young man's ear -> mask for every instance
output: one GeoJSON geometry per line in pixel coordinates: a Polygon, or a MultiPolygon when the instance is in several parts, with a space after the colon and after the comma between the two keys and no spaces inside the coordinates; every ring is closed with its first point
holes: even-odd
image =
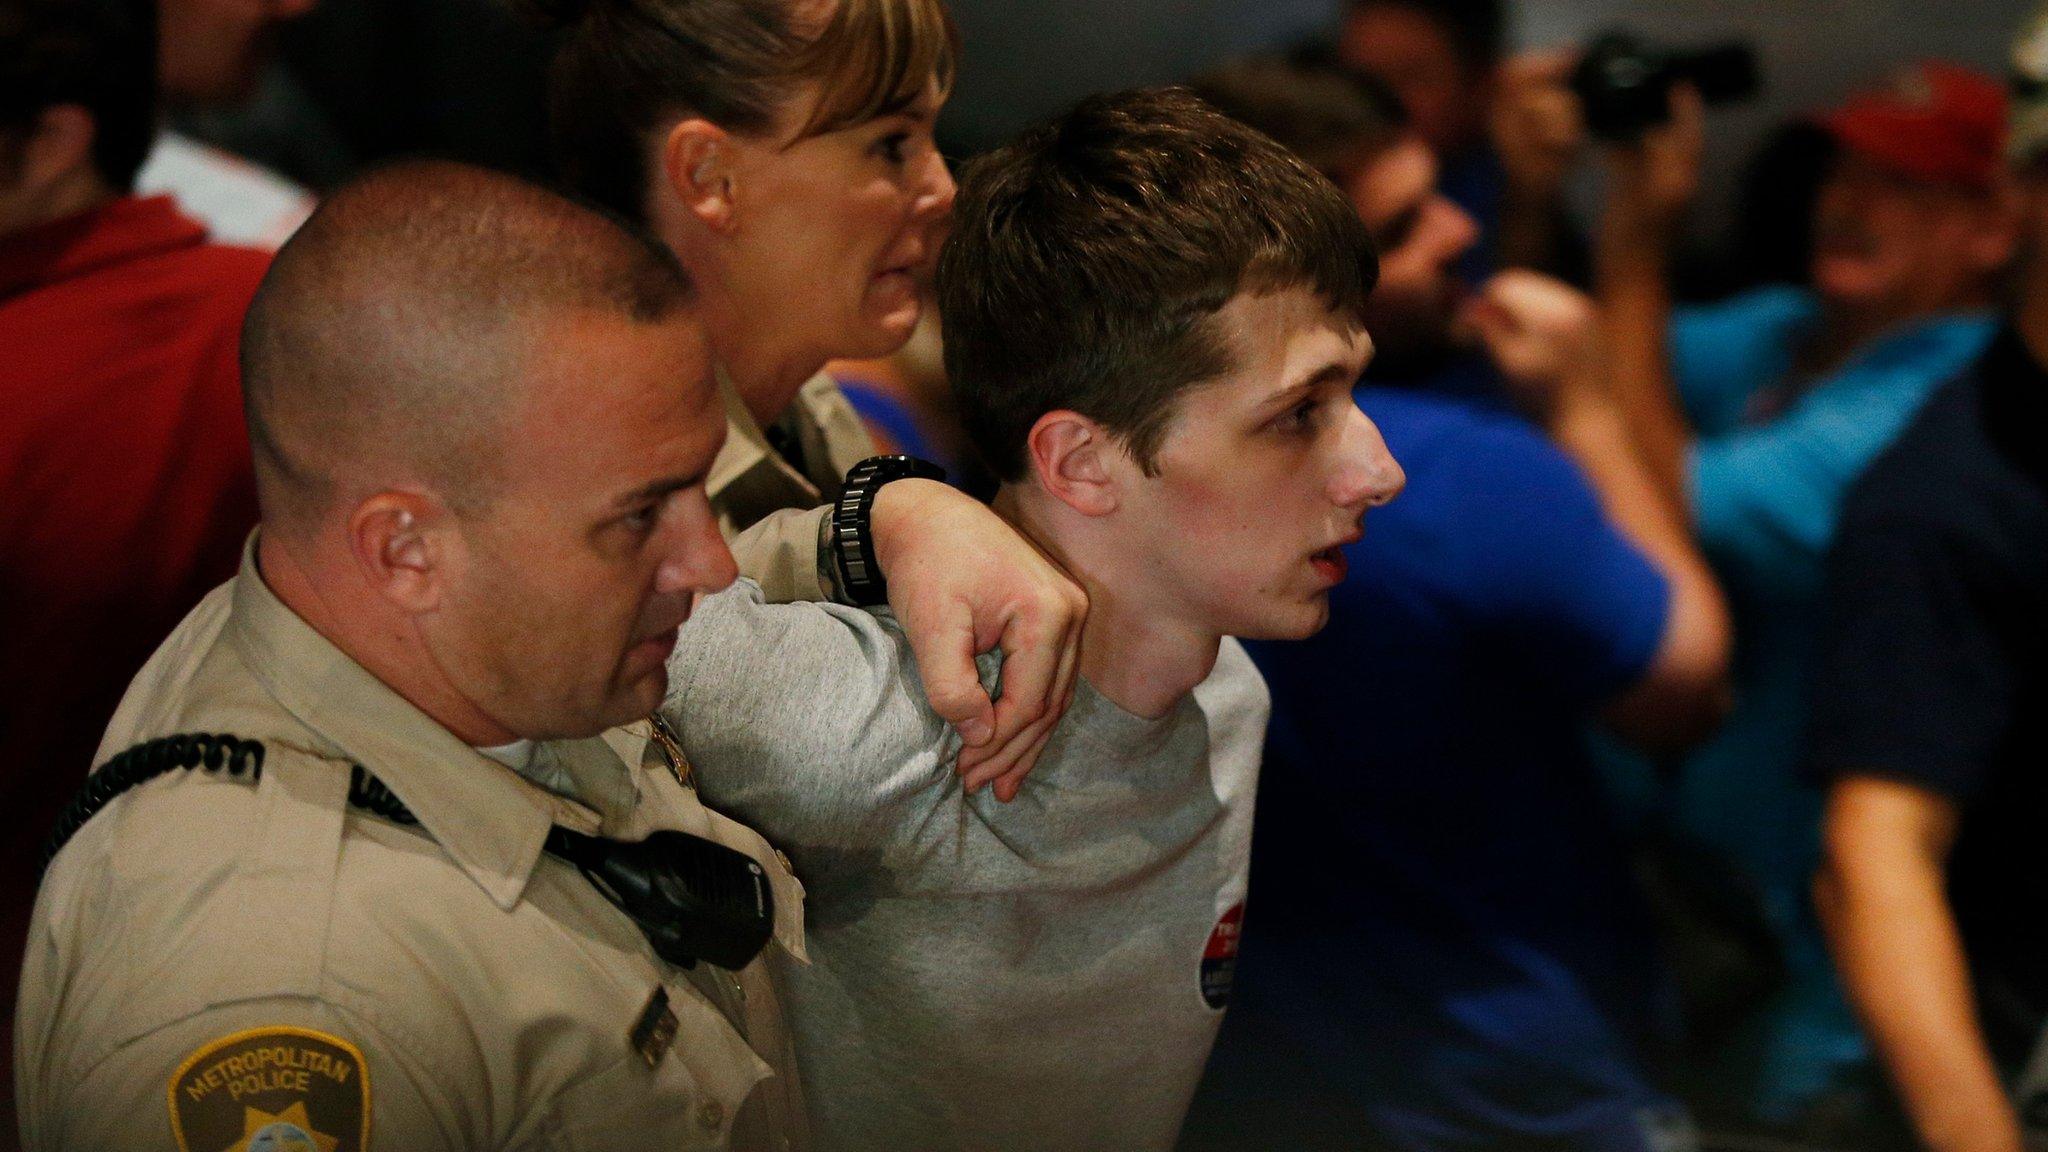
{"type": "Polygon", "coordinates": [[[737,177],[734,167],[736,152],[732,137],[723,129],[700,116],[681,121],[670,130],[662,154],[664,177],[687,213],[712,230],[725,233],[734,227],[737,177]]]}
{"type": "Polygon", "coordinates": [[[438,608],[446,586],[448,541],[442,527],[449,519],[437,501],[416,492],[384,491],[359,504],[346,523],[351,554],[368,582],[384,599],[408,614],[421,614],[438,608]]]}
{"type": "Polygon", "coordinates": [[[1068,410],[1059,410],[1040,416],[1027,435],[1028,461],[1038,483],[1047,493],[1086,516],[1105,516],[1119,507],[1119,478],[1129,465],[1120,443],[1102,426],[1090,418],[1068,410]]]}

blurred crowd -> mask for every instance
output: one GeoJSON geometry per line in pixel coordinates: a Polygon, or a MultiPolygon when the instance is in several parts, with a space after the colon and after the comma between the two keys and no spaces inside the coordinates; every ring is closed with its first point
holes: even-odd
{"type": "MultiPolygon", "coordinates": [[[[2048,801],[2042,725],[2048,639],[2048,21],[2014,26],[2011,75],[1914,59],[1782,124],[1739,175],[1703,170],[1706,121],[1758,82],[1740,47],[1680,51],[1617,34],[1588,45],[1517,51],[1505,0],[1349,0],[1320,37],[1218,62],[1183,82],[1212,107],[1278,142],[1343,190],[1379,253],[1366,319],[1373,357],[1352,394],[1406,474],[1406,487],[1347,545],[1326,628],[1309,640],[1247,644],[1273,696],[1231,1007],[1179,1141],[1183,1149],[1774,1149],[2005,1152],[2048,1145],[2048,940],[2027,908],[2048,801]],[[1716,176],[1741,180],[1740,257],[1705,275],[1689,256],[1688,211],[1716,176]]],[[[0,791],[12,830],[0,846],[0,980],[11,1002],[49,829],[79,786],[130,679],[207,591],[234,575],[258,515],[237,348],[244,314],[275,252],[330,192],[366,166],[502,118],[476,160],[578,189],[632,217],[637,184],[607,190],[600,145],[562,147],[563,122],[602,97],[555,92],[557,155],[547,155],[543,67],[553,45],[518,11],[491,4],[365,4],[314,14],[316,0],[159,0],[0,0],[0,610],[0,791]],[[276,37],[301,17],[326,23],[278,68],[276,37]]],[[[907,339],[837,347],[825,380],[750,416],[761,484],[825,499],[851,464],[846,437],[943,464],[956,485],[985,500],[999,487],[957,411],[935,308],[907,339]]]]}

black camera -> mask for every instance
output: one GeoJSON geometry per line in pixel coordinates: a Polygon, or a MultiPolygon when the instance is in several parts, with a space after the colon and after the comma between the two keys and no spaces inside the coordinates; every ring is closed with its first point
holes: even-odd
{"type": "Polygon", "coordinates": [[[1669,119],[1669,93],[1674,84],[1684,82],[1695,86],[1706,105],[1717,106],[1741,101],[1757,95],[1760,85],[1756,52],[1746,43],[1737,41],[1686,52],[1649,44],[1625,32],[1611,31],[1598,36],[1586,48],[1570,79],[1570,86],[1580,99],[1589,133],[1609,142],[1630,142],[1669,119]]]}

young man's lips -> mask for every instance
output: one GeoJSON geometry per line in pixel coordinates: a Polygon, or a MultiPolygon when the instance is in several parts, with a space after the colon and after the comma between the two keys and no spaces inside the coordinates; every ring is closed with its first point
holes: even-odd
{"type": "Polygon", "coordinates": [[[1342,582],[1348,573],[1348,560],[1340,546],[1331,546],[1310,555],[1310,563],[1320,575],[1333,585],[1342,582]]]}

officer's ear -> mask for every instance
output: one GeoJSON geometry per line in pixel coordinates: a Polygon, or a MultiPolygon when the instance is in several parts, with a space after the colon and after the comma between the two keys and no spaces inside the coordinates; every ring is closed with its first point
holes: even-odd
{"type": "Polygon", "coordinates": [[[736,204],[740,181],[740,143],[722,128],[699,116],[682,120],[670,129],[661,153],[663,175],[678,202],[689,215],[714,232],[729,233],[736,225],[736,204]]]}
{"type": "Polygon", "coordinates": [[[373,496],[358,505],[348,520],[348,538],[352,556],[372,588],[400,610],[415,616],[438,608],[446,585],[447,542],[443,528],[451,519],[446,509],[427,494],[408,491],[386,491],[373,496]]]}

